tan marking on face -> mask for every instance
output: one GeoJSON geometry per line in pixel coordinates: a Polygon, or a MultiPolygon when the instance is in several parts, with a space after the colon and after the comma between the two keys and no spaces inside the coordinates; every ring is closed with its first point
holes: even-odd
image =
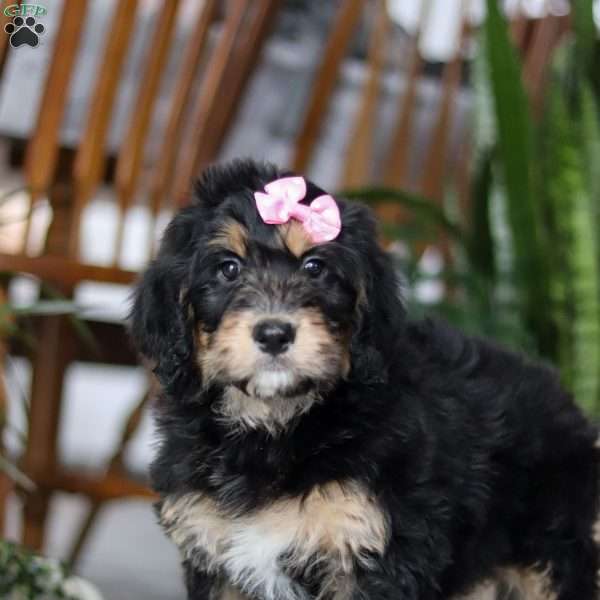
{"type": "Polygon", "coordinates": [[[268,600],[295,599],[293,584],[281,566],[281,560],[285,555],[287,569],[299,572],[312,567],[322,573],[326,588],[320,592],[340,600],[351,597],[354,566],[357,562],[365,568],[371,568],[372,564],[369,554],[383,555],[388,539],[388,526],[386,517],[378,503],[360,483],[350,481],[343,483],[333,482],[313,489],[305,498],[292,498],[278,501],[254,512],[233,516],[220,508],[214,500],[198,494],[189,494],[179,498],[166,500],[161,511],[161,518],[171,538],[180,548],[186,557],[192,559],[196,551],[208,555],[208,571],[222,571],[234,587],[268,600]]]}
{"type": "Polygon", "coordinates": [[[246,256],[248,237],[248,232],[246,228],[235,220],[229,220],[222,226],[217,234],[208,244],[210,246],[222,247],[231,251],[242,258],[246,256]]]}
{"type": "MultiPolygon", "coordinates": [[[[274,314],[257,313],[249,310],[226,314],[219,328],[211,334],[206,347],[198,352],[198,361],[207,385],[215,380],[224,382],[249,380],[249,394],[259,397],[269,397],[269,394],[260,383],[261,379],[266,380],[265,371],[271,359],[260,350],[252,338],[252,332],[255,325],[263,319],[274,318],[289,321],[296,329],[295,339],[287,351],[278,358],[279,377],[287,380],[287,386],[291,388],[302,379],[332,380],[346,375],[349,370],[350,363],[348,335],[330,333],[321,312],[316,309],[310,308],[298,310],[292,313],[274,314]]],[[[277,388],[272,395],[277,395],[277,388]]]]}
{"type": "Polygon", "coordinates": [[[305,371],[321,377],[326,376],[332,371],[338,373],[346,374],[346,366],[349,361],[349,341],[346,336],[335,336],[330,332],[320,311],[313,308],[309,308],[298,311],[298,322],[295,342],[290,349],[293,360],[298,364],[302,366],[305,371]]]}
{"type": "Polygon", "coordinates": [[[209,335],[204,350],[200,350],[198,357],[200,366],[208,384],[221,376],[228,376],[236,380],[241,380],[251,376],[258,354],[258,350],[252,338],[252,330],[257,320],[256,316],[250,311],[245,311],[225,315],[217,331],[209,335]]]}
{"type": "Polygon", "coordinates": [[[285,248],[297,257],[301,257],[305,253],[311,248],[315,246],[315,244],[309,237],[302,224],[299,221],[291,220],[289,222],[278,226],[278,229],[285,248]]]}

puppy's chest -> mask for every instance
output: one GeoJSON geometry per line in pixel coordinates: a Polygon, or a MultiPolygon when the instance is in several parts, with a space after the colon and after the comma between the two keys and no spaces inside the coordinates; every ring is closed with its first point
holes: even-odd
{"type": "Polygon", "coordinates": [[[302,600],[308,596],[297,581],[301,574],[308,573],[319,582],[319,597],[344,600],[351,593],[353,570],[355,563],[368,569],[374,556],[383,554],[388,536],[386,516],[378,503],[357,482],[332,483],[316,488],[305,498],[290,498],[279,500],[251,513],[233,517],[227,514],[211,498],[195,493],[165,500],[161,510],[161,522],[186,559],[196,564],[199,569],[222,574],[234,585],[245,592],[272,600],[302,600]]]}

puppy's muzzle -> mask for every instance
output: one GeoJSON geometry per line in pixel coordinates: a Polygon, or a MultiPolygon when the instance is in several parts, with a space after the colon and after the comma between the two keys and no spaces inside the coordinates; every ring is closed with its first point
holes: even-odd
{"type": "Polygon", "coordinates": [[[256,324],[253,330],[253,338],[261,351],[274,356],[285,352],[294,341],[296,334],[295,328],[291,323],[276,319],[266,319],[256,324]]]}

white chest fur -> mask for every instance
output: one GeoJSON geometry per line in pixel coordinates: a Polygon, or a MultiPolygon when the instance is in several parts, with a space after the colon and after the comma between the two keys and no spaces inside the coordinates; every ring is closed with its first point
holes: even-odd
{"type": "Polygon", "coordinates": [[[356,481],[343,484],[333,483],[314,489],[305,499],[293,498],[277,501],[257,511],[233,518],[220,510],[213,500],[198,494],[189,494],[176,498],[166,498],[161,513],[161,518],[171,537],[189,561],[200,555],[205,567],[210,571],[223,573],[230,582],[244,592],[270,600],[303,600],[307,597],[301,588],[286,573],[313,568],[323,577],[322,593],[334,594],[335,600],[345,598],[351,591],[353,562],[358,561],[368,567],[368,554],[383,554],[387,540],[387,528],[385,515],[374,499],[356,481]]]}

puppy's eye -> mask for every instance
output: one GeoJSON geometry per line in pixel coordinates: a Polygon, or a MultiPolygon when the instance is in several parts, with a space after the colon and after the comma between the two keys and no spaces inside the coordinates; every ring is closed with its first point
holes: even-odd
{"type": "Polygon", "coordinates": [[[232,281],[236,279],[239,275],[241,271],[241,266],[238,261],[232,260],[226,260],[219,265],[219,271],[222,276],[228,281],[232,281]]]}
{"type": "Polygon", "coordinates": [[[302,268],[309,276],[314,277],[318,277],[322,273],[324,269],[324,265],[323,261],[317,258],[309,258],[303,263],[302,268]]]}

